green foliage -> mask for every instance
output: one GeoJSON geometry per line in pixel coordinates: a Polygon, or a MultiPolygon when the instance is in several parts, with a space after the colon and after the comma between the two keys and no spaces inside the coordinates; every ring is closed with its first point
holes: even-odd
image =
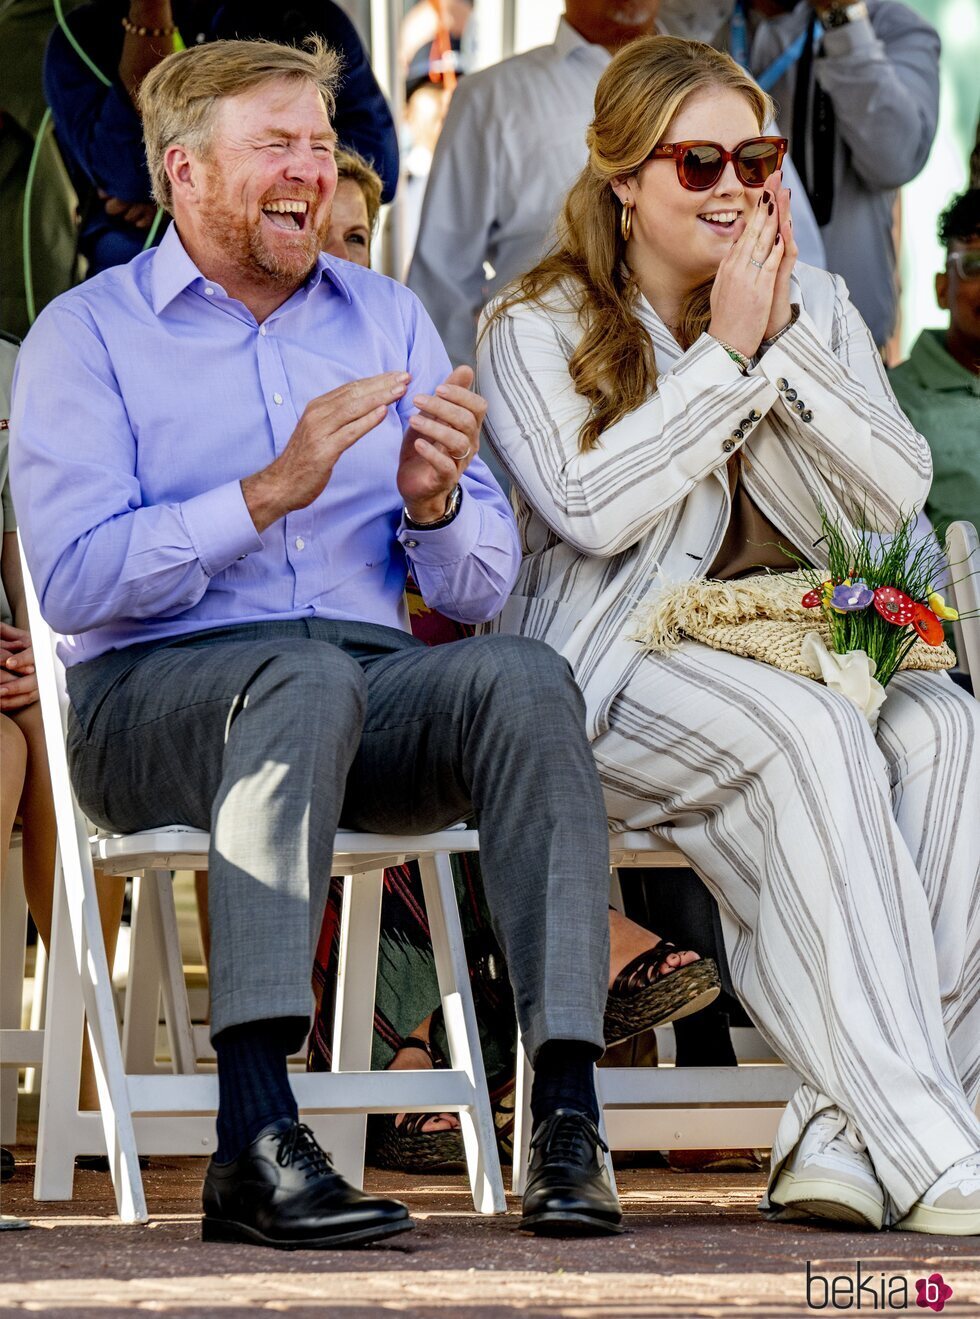
{"type": "MultiPolygon", "coordinates": [[[[820,508],[823,535],[820,543],[825,543],[830,579],[836,585],[847,580],[864,582],[872,590],[887,585],[924,604],[945,570],[945,560],[939,541],[933,533],[915,536],[916,514],[906,516],[894,534],[884,539],[880,533],[849,528],[820,508]]],[[[918,638],[911,626],[898,626],[882,616],[872,604],[862,610],[842,613],[825,606],[824,611],[829,629],[832,648],[838,654],[861,649],[875,662],[875,677],[884,687],[897,671],[918,638]]],[[[821,589],[826,578],[803,559],[795,556],[812,587],[821,589]]]]}

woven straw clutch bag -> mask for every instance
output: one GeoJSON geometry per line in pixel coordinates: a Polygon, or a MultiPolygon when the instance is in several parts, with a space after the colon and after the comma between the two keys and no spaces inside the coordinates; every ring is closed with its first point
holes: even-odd
{"type": "MultiPolygon", "coordinates": [[[[800,601],[812,583],[801,573],[760,574],[728,582],[700,579],[665,587],[654,603],[640,606],[632,617],[637,627],[632,637],[648,649],[667,654],[687,638],[804,676],[818,677],[800,655],[805,635],[815,631],[830,649],[830,633],[821,609],[806,609],[800,601]]],[[[955,666],[955,656],[948,646],[931,647],[918,639],[901,665],[902,669],[944,670],[955,666]]]]}

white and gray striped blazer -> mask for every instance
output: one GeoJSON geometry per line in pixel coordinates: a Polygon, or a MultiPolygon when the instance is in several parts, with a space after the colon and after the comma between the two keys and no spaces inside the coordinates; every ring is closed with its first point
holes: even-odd
{"type": "Polygon", "coordinates": [[[586,699],[589,736],[605,732],[608,708],[642,655],[628,621],[636,603],[653,598],[661,582],[685,580],[705,572],[721,545],[731,510],[726,461],[741,446],[746,489],[776,527],[811,560],[823,566],[818,505],[848,522],[891,531],[903,515],[922,506],[932,478],[929,446],[901,413],[887,382],[878,352],[840,277],[798,265],[792,297],[802,308],[797,322],[745,375],[707,333],[684,353],[644,298],[637,312],[654,345],[659,376],[657,391],[645,404],[606,430],[597,449],[580,453],[578,436],[589,407],[573,389],[566,365],[582,333],[565,298],[551,295],[546,309],[524,303],[494,320],[479,342],[476,386],[489,402],[484,434],[511,478],[524,558],[513,594],[491,629],[541,638],[568,657],[586,699]]]}

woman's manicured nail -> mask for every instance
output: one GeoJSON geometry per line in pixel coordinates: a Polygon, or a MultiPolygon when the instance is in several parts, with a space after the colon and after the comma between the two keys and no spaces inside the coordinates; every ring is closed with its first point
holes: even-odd
{"type": "Polygon", "coordinates": [[[770,194],[768,191],[764,191],[762,195],[762,201],[766,203],[770,202],[771,198],[770,199],[770,194]]]}
{"type": "Polygon", "coordinates": [[[774,210],[774,206],[771,201],[768,205],[768,214],[771,216],[774,210]]]}
{"type": "Polygon", "coordinates": [[[774,243],[774,246],[778,246],[781,241],[781,236],[777,233],[774,243]]]}

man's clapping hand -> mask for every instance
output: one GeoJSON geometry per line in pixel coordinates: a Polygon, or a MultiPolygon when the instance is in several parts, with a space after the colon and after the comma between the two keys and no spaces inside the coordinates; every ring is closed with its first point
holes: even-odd
{"type": "Polygon", "coordinates": [[[478,451],[480,432],[487,407],[486,400],[471,390],[475,375],[469,366],[458,366],[432,395],[416,395],[412,401],[418,410],[407,428],[401,450],[397,481],[409,518],[418,523],[437,521],[446,513],[448,500],[461,475],[478,451]]]}

